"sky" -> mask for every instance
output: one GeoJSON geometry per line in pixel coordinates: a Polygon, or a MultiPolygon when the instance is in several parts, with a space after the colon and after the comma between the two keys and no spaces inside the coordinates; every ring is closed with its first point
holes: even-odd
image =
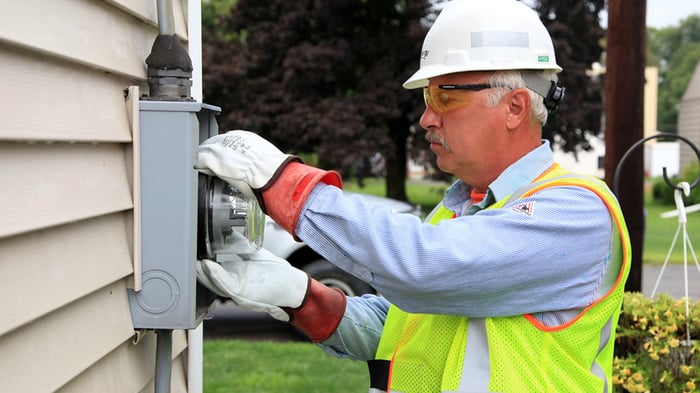
{"type": "Polygon", "coordinates": [[[696,14],[700,15],[700,0],[647,0],[647,12],[646,21],[648,27],[661,28],[671,26],[679,26],[680,20],[685,18],[692,14],[696,14]]]}
{"type": "MultiPolygon", "coordinates": [[[[648,27],[660,28],[679,25],[681,20],[686,18],[692,14],[696,14],[700,15],[700,0],[646,0],[647,11],[646,22],[648,27]]],[[[602,26],[607,26],[607,14],[604,10],[600,16],[602,26]]],[[[523,0],[527,5],[532,2],[528,0],[523,0]]],[[[638,1],[636,0],[626,0],[629,1],[638,1]]]]}
{"type": "MultiPolygon", "coordinates": [[[[646,23],[648,27],[660,28],[679,25],[681,20],[686,18],[692,14],[696,14],[700,15],[700,0],[646,0],[647,12],[646,23]]],[[[607,12],[601,12],[601,25],[607,26],[607,12]]],[[[529,5],[532,5],[532,0],[520,0],[529,5]]],[[[638,0],[625,0],[632,2],[638,0]]]]}

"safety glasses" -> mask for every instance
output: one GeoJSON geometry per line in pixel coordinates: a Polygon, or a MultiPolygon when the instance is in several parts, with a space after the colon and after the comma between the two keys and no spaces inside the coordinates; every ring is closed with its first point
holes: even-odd
{"type": "Polygon", "coordinates": [[[423,88],[423,92],[425,104],[438,114],[441,115],[458,108],[466,106],[470,104],[472,95],[469,94],[470,91],[479,91],[491,88],[502,87],[510,88],[510,86],[498,84],[490,84],[484,83],[482,84],[454,84],[432,85],[423,88]]]}

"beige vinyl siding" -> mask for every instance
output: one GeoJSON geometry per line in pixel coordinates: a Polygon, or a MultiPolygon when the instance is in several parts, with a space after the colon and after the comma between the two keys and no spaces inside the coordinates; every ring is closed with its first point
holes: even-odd
{"type": "MultiPolygon", "coordinates": [[[[94,364],[82,374],[60,389],[58,393],[90,393],[153,392],[153,382],[155,351],[155,334],[150,332],[135,346],[130,340],[124,343],[94,364]]],[[[186,347],[186,335],[181,331],[176,331],[173,336],[173,353],[178,355],[173,361],[172,375],[173,373],[171,393],[186,393],[185,371],[186,370],[183,352],[186,347]]]]}
{"type": "MultiPolygon", "coordinates": [[[[0,15],[0,39],[28,49],[108,72],[142,79],[145,74],[144,61],[150,51],[153,40],[157,34],[155,0],[107,2],[103,1],[77,0],[48,1],[42,0],[26,0],[20,1],[2,0],[3,11],[0,15]],[[138,4],[148,6],[134,7],[138,4]]],[[[176,22],[176,33],[182,37],[187,37],[184,29],[182,1],[172,0],[176,22]]]]}
{"type": "Polygon", "coordinates": [[[0,123],[2,127],[0,134],[0,140],[95,142],[131,142],[131,135],[127,117],[121,109],[124,105],[124,92],[125,84],[131,84],[129,79],[102,71],[8,45],[0,41],[0,61],[2,92],[0,96],[0,106],[7,109],[0,111],[0,123]]]}
{"type": "Polygon", "coordinates": [[[53,391],[66,383],[133,336],[133,331],[130,324],[128,304],[123,301],[126,296],[126,289],[122,282],[117,282],[94,292],[21,327],[6,335],[0,342],[0,353],[12,355],[0,357],[0,367],[7,375],[2,387],[12,392],[30,392],[53,391]]]}
{"type": "MultiPolygon", "coordinates": [[[[680,108],[678,124],[679,135],[686,137],[700,149],[700,97],[697,97],[692,100],[685,101],[681,103],[680,108]]],[[[694,151],[686,143],[680,143],[680,170],[684,171],[690,167],[697,168],[698,164],[698,159],[694,151]]]]}
{"type": "Polygon", "coordinates": [[[121,280],[132,272],[127,238],[122,214],[114,214],[60,226],[19,236],[4,238],[0,242],[0,291],[3,297],[3,318],[0,318],[0,344],[5,340],[5,334],[28,324],[57,309],[80,299],[99,289],[121,280]]]}
{"type": "Polygon", "coordinates": [[[127,178],[124,145],[103,143],[66,143],[62,142],[44,143],[0,142],[0,175],[4,189],[13,191],[0,198],[0,215],[3,219],[0,223],[0,237],[7,236],[113,213],[130,209],[132,205],[129,182],[127,178]],[[19,169],[17,163],[22,163],[19,169]]]}
{"type": "MultiPolygon", "coordinates": [[[[0,139],[0,360],[0,392],[152,392],[155,361],[155,336],[151,331],[135,344],[127,296],[127,283],[132,274],[132,184],[131,131],[124,93],[129,86],[137,85],[145,90],[145,60],[158,33],[156,0],[0,0],[0,139]]],[[[187,392],[186,333],[175,331],[173,346],[172,392],[187,392]]],[[[186,0],[172,0],[176,32],[183,40],[186,36],[186,0]]]]}
{"type": "MultiPolygon", "coordinates": [[[[680,103],[678,118],[678,134],[688,139],[700,149],[700,61],[696,66],[694,73],[690,80],[680,103]]],[[[686,170],[691,164],[697,169],[697,157],[693,150],[686,143],[680,143],[680,167],[681,171],[686,170]]]]}

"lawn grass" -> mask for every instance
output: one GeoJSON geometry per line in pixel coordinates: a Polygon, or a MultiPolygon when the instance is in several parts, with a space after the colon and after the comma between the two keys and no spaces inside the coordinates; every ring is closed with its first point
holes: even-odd
{"type": "Polygon", "coordinates": [[[337,359],[326,354],[313,344],[305,342],[277,342],[230,340],[217,339],[204,341],[204,374],[203,393],[233,393],[244,392],[267,393],[351,393],[366,392],[368,388],[368,373],[366,363],[344,359],[337,359]]]}
{"type": "MultiPolygon", "coordinates": [[[[663,263],[668,253],[675,234],[679,226],[677,217],[667,218],[661,218],[659,214],[669,211],[674,210],[676,206],[668,205],[660,205],[649,202],[645,204],[646,213],[645,228],[645,235],[643,251],[643,263],[659,265],[663,263]]],[[[686,231],[690,241],[697,254],[700,246],[700,212],[687,214],[686,231]]],[[[684,260],[683,251],[683,233],[680,232],[668,262],[671,264],[682,264],[684,260]]],[[[692,265],[694,262],[690,248],[687,252],[688,263],[692,265]]]]}
{"type": "MultiPolygon", "coordinates": [[[[409,203],[416,204],[421,206],[424,214],[428,214],[440,201],[444,195],[445,191],[450,184],[442,182],[417,180],[408,180],[406,184],[406,192],[409,203]]],[[[356,181],[352,179],[344,181],[343,186],[345,190],[361,193],[382,196],[386,196],[386,188],[384,178],[368,178],[364,180],[364,187],[359,187],[356,181]]]]}

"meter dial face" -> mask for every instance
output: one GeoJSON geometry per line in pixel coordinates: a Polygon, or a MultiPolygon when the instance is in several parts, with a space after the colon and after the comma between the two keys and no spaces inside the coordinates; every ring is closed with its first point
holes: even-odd
{"type": "Polygon", "coordinates": [[[198,258],[215,259],[216,255],[252,253],[262,248],[265,219],[265,215],[255,199],[249,199],[240,191],[218,178],[200,174],[199,193],[198,258]]]}

